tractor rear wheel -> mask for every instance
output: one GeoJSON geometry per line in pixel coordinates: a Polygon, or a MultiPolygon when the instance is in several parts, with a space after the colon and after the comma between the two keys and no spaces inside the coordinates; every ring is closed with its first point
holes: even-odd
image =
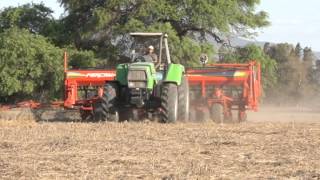
{"type": "Polygon", "coordinates": [[[111,82],[110,82],[106,84],[104,88],[104,92],[102,98],[96,103],[96,107],[94,109],[95,119],[99,121],[114,121],[118,122],[119,120],[119,114],[117,108],[118,91],[118,87],[117,83],[111,82]]]}
{"type": "Polygon", "coordinates": [[[105,111],[103,109],[102,104],[102,100],[100,99],[96,101],[93,105],[93,117],[94,121],[106,121],[107,119],[107,115],[105,111]]]}
{"type": "Polygon", "coordinates": [[[188,81],[186,77],[184,77],[183,76],[182,81],[180,86],[178,86],[178,119],[182,121],[188,121],[189,119],[189,85],[188,81]]]}
{"type": "Polygon", "coordinates": [[[165,123],[173,123],[177,121],[178,115],[178,89],[176,84],[171,83],[167,83],[163,85],[161,95],[161,109],[162,107],[161,116],[161,121],[165,123]]]}
{"type": "Polygon", "coordinates": [[[93,119],[93,113],[90,111],[88,111],[80,109],[80,114],[81,120],[87,122],[88,121],[92,121],[93,119]]]}
{"type": "Polygon", "coordinates": [[[223,107],[221,104],[216,103],[212,105],[211,110],[211,117],[214,122],[219,123],[223,123],[224,118],[224,114],[223,107]]]}

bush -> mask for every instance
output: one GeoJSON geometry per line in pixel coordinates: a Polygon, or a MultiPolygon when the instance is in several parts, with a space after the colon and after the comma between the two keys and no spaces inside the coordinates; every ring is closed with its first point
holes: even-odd
{"type": "Polygon", "coordinates": [[[44,97],[47,99],[59,97],[62,83],[63,81],[63,65],[62,50],[49,43],[47,39],[40,35],[36,35],[31,33],[27,30],[15,28],[10,28],[1,33],[0,34],[0,97],[2,101],[12,101],[18,99],[32,98],[40,100],[44,97]]]}

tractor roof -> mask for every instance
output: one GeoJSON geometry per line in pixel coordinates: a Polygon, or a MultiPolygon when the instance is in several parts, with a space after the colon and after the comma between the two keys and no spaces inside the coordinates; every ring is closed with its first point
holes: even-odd
{"type": "Polygon", "coordinates": [[[166,35],[163,33],[152,33],[140,32],[136,32],[134,33],[130,33],[130,36],[149,36],[160,37],[166,35]]]}

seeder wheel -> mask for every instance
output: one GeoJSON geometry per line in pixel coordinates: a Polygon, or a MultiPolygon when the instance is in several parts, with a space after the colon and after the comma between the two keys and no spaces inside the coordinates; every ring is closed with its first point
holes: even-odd
{"type": "Polygon", "coordinates": [[[221,104],[215,103],[217,104],[213,104],[211,108],[211,117],[214,122],[219,123],[223,123],[224,119],[224,115],[223,106],[221,104]]]}
{"type": "Polygon", "coordinates": [[[189,116],[189,121],[196,122],[206,122],[211,119],[211,115],[210,110],[206,108],[207,109],[201,108],[203,109],[198,109],[192,108],[188,111],[190,111],[189,116]]]}
{"type": "Polygon", "coordinates": [[[247,121],[247,113],[244,111],[239,111],[238,116],[238,120],[239,122],[243,122],[247,121]]]}

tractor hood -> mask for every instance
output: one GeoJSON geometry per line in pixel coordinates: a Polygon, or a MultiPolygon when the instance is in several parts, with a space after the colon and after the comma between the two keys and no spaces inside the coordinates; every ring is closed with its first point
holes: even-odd
{"type": "Polygon", "coordinates": [[[146,82],[147,86],[148,89],[152,89],[155,82],[156,76],[156,72],[154,64],[150,62],[134,62],[136,63],[126,64],[121,64],[117,66],[116,80],[122,85],[128,85],[129,80],[130,81],[138,82],[146,82]]]}
{"type": "Polygon", "coordinates": [[[154,63],[148,62],[135,62],[137,63],[133,63],[129,65],[129,69],[136,69],[150,71],[151,74],[155,74],[156,73],[154,63]]]}

